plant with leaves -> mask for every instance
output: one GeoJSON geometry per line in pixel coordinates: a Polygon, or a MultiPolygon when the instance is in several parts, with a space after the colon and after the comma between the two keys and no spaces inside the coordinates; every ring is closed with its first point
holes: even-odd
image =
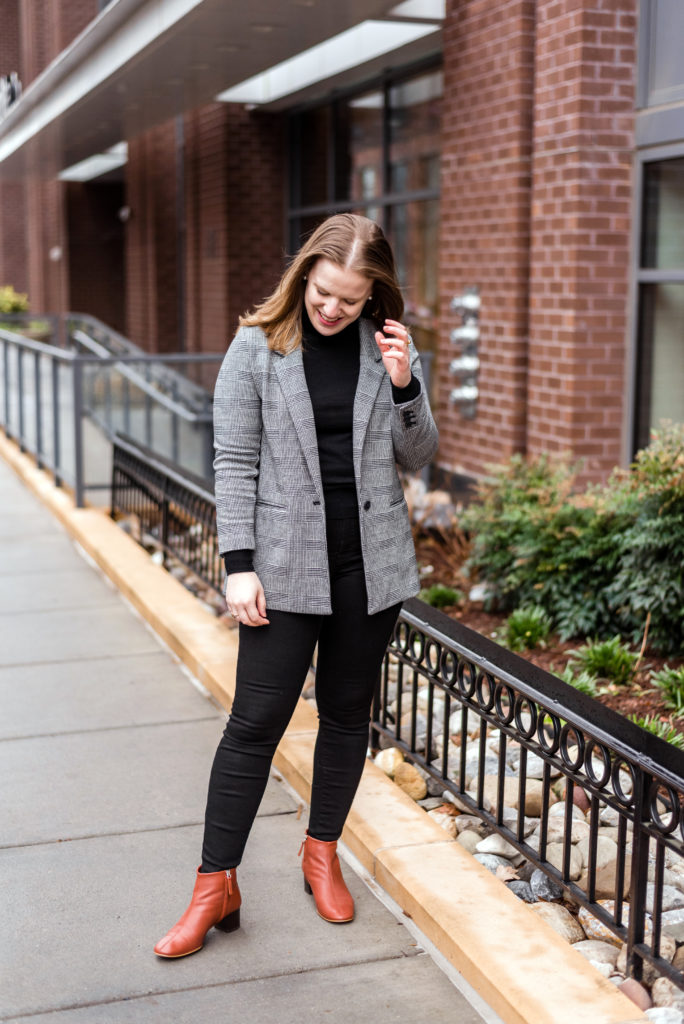
{"type": "Polygon", "coordinates": [[[575,671],[578,667],[596,679],[602,679],[620,685],[625,685],[632,680],[638,655],[629,650],[628,644],[624,644],[619,634],[610,639],[602,641],[596,640],[589,641],[582,647],[570,652],[569,664],[575,671]]]}
{"type": "Polygon", "coordinates": [[[8,314],[18,312],[24,312],[28,310],[28,296],[23,293],[17,293],[11,285],[0,286],[0,313],[8,314]]]}
{"type": "Polygon", "coordinates": [[[679,749],[684,749],[684,735],[678,731],[672,719],[662,719],[652,715],[648,715],[641,717],[635,714],[628,715],[630,720],[642,728],[666,741],[679,749]]]}
{"type": "Polygon", "coordinates": [[[560,677],[562,680],[588,696],[595,697],[598,691],[596,677],[586,670],[577,671],[577,668],[568,663],[560,677]]]}
{"type": "Polygon", "coordinates": [[[435,584],[426,589],[422,589],[419,594],[419,598],[431,606],[438,608],[442,608],[459,604],[464,598],[464,594],[459,590],[440,584],[435,584]]]}
{"type": "Polygon", "coordinates": [[[552,621],[544,608],[538,605],[521,607],[512,612],[505,624],[503,632],[503,638],[507,647],[515,652],[542,646],[547,639],[552,629],[552,621]]]}
{"type": "Polygon", "coordinates": [[[651,675],[651,683],[662,692],[665,705],[668,709],[674,710],[679,715],[684,713],[684,665],[676,669],[666,666],[651,675]]]}

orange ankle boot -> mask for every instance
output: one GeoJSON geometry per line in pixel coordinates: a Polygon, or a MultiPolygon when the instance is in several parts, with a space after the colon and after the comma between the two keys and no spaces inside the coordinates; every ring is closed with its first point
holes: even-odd
{"type": "Polygon", "coordinates": [[[353,899],[347,888],[342,875],[339,859],[336,851],[337,841],[329,842],[317,840],[307,834],[299,852],[302,857],[302,868],[304,875],[304,885],[306,893],[313,894],[318,915],[330,923],[347,923],[354,918],[354,904],[353,899]]]}
{"type": "Polygon", "coordinates": [[[241,899],[235,869],[210,873],[201,873],[198,867],[194,890],[190,904],[178,922],[155,946],[154,951],[159,957],[178,958],[194,953],[202,947],[206,934],[212,926],[229,933],[239,928],[241,899]]]}

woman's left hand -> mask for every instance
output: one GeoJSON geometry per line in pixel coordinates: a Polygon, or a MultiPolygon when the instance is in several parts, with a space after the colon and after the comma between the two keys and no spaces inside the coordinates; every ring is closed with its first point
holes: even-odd
{"type": "Polygon", "coordinates": [[[398,388],[407,387],[411,380],[410,354],[409,349],[409,333],[407,328],[398,322],[389,319],[384,322],[384,333],[378,330],[375,334],[375,339],[382,354],[383,363],[389,375],[393,385],[398,388]]]}

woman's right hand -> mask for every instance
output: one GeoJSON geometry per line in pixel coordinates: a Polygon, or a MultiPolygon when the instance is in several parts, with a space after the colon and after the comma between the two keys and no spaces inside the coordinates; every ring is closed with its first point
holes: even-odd
{"type": "Polygon", "coordinates": [[[264,590],[258,576],[254,571],[232,573],[228,576],[226,588],[226,600],[229,612],[235,620],[245,625],[254,626],[260,626],[269,624],[266,614],[266,603],[264,590]]]}

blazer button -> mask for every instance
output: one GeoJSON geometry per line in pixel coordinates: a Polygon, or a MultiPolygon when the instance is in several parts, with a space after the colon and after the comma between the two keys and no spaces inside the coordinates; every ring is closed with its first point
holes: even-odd
{"type": "Polygon", "coordinates": [[[369,500],[365,501],[363,506],[364,510],[368,511],[371,507],[371,502],[372,501],[369,500]]]}

